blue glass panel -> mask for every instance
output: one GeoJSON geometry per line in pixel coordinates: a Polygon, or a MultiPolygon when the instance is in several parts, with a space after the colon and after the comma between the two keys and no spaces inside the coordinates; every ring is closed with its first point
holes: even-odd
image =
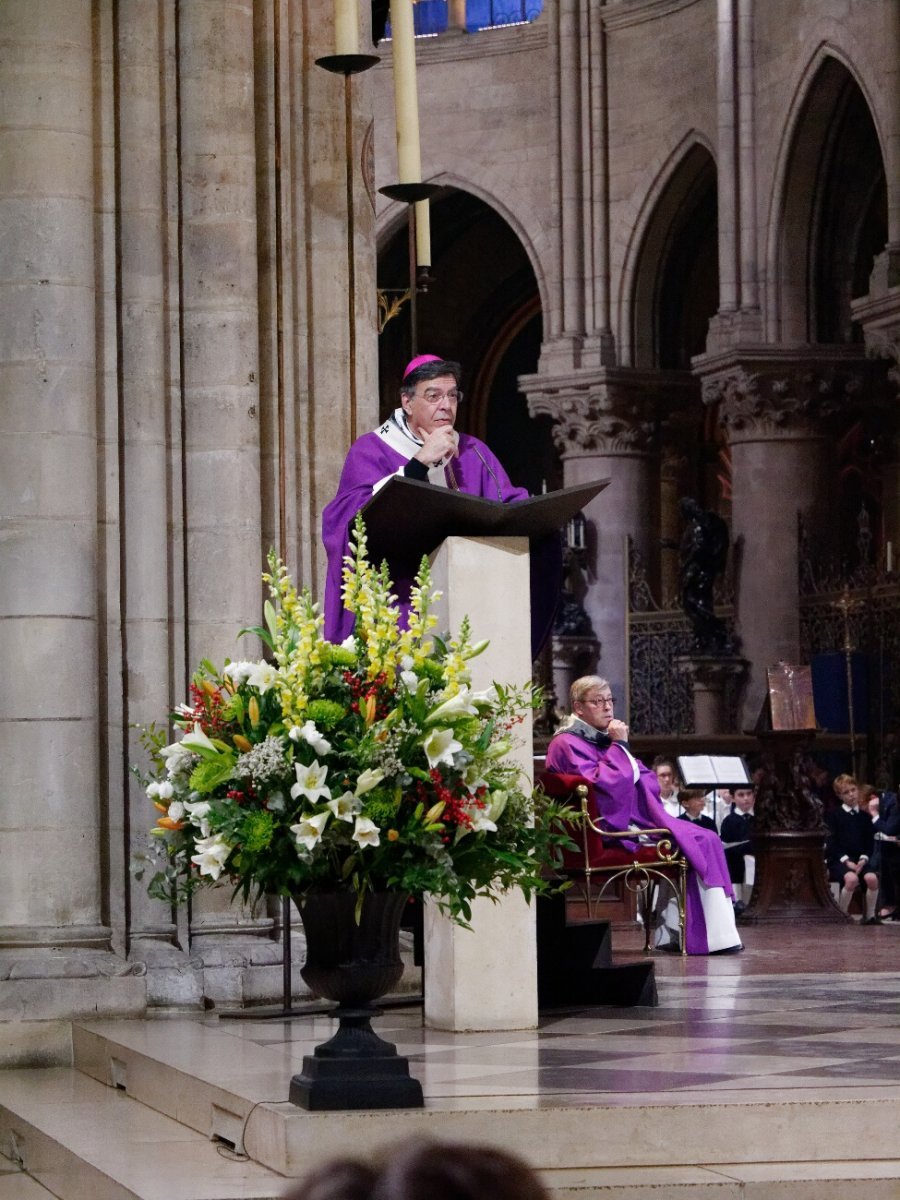
{"type": "Polygon", "coordinates": [[[416,35],[433,34],[446,31],[448,23],[448,5],[447,0],[420,0],[414,6],[414,26],[416,35]]]}
{"type": "Polygon", "coordinates": [[[470,33],[486,28],[533,21],[539,16],[543,8],[543,0],[467,0],[467,27],[470,33]]]}
{"type": "MultiPolygon", "coordinates": [[[[466,25],[469,32],[511,24],[534,21],[543,11],[543,0],[467,0],[466,11],[466,25]]],[[[448,0],[419,0],[414,6],[414,29],[417,36],[441,33],[448,28],[448,0]]],[[[392,35],[389,20],[384,34],[388,39],[392,35]]]]}

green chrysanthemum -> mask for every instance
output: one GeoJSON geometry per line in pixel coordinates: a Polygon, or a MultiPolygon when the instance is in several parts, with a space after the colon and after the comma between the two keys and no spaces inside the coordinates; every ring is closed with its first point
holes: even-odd
{"type": "Polygon", "coordinates": [[[241,844],[248,853],[257,853],[266,849],[271,843],[274,832],[274,821],[273,814],[266,810],[248,811],[241,824],[240,831],[241,844]]]}
{"type": "Polygon", "coordinates": [[[329,730],[338,726],[346,714],[346,708],[337,702],[327,699],[311,700],[307,708],[308,719],[314,722],[319,729],[329,730]]]}

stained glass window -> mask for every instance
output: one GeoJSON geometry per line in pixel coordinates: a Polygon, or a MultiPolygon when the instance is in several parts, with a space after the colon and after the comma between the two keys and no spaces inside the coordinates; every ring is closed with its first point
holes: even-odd
{"type": "MultiPolygon", "coordinates": [[[[540,14],[543,8],[543,0],[466,0],[466,28],[471,34],[485,29],[533,22],[540,14]]],[[[417,36],[435,35],[446,31],[449,21],[448,0],[419,0],[414,6],[414,28],[417,36]]],[[[390,38],[390,23],[388,22],[385,35],[390,38]]]]}

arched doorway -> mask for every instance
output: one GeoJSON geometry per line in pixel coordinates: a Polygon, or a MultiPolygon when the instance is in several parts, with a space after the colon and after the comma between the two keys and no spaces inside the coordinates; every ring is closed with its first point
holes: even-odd
{"type": "MultiPolygon", "coordinates": [[[[550,435],[550,417],[531,418],[517,384],[517,376],[536,372],[543,328],[536,278],[523,246],[509,224],[485,202],[462,190],[447,187],[431,202],[432,266],[433,283],[418,298],[418,351],[436,353],[462,363],[465,400],[459,411],[459,427],[484,439],[504,464],[513,482],[536,493],[559,482],[561,473],[550,435]]],[[[379,347],[379,381],[382,416],[396,405],[397,388],[410,348],[409,305],[405,303],[398,314],[383,327],[379,347]]],[[[409,275],[407,231],[405,225],[386,236],[378,254],[378,287],[393,296],[407,288],[409,275]]]]}

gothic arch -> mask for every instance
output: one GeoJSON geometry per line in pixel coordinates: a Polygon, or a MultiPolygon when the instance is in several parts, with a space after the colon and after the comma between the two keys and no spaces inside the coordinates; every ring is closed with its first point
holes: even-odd
{"type": "MultiPolygon", "coordinates": [[[[618,305],[619,352],[621,364],[644,368],[674,365],[661,353],[663,337],[661,326],[660,299],[665,281],[665,273],[674,247],[701,205],[712,199],[713,239],[715,226],[716,165],[711,146],[702,134],[692,129],[665,159],[660,158],[651,168],[652,178],[648,185],[636,194],[644,197],[623,221],[623,228],[630,231],[625,250],[618,305]]],[[[717,306],[717,295],[708,316],[713,315],[717,306]]],[[[715,279],[717,289],[717,261],[715,279]]]]}
{"type": "MultiPolygon", "coordinates": [[[[479,190],[443,174],[437,179],[443,186],[432,202],[433,283],[426,293],[417,295],[417,351],[441,353],[462,363],[465,400],[459,412],[459,428],[486,439],[504,463],[513,481],[534,491],[556,475],[557,465],[546,420],[530,418],[524,396],[518,390],[518,376],[537,372],[543,335],[542,278],[534,271],[534,248],[522,236],[521,223],[511,220],[507,211],[479,190]]],[[[380,288],[405,289],[409,282],[406,213],[397,206],[380,215],[378,233],[378,283],[380,288]]],[[[379,367],[382,416],[395,406],[397,384],[410,350],[409,308],[405,306],[400,316],[386,326],[379,338],[379,367]]]]}
{"type": "MultiPolygon", "coordinates": [[[[549,311],[548,288],[540,256],[533,241],[519,218],[492,192],[470,179],[459,176],[453,172],[445,171],[432,176],[427,182],[469,194],[479,200],[498,215],[513,232],[527,255],[536,280],[541,309],[545,313],[549,311]]],[[[390,238],[396,235],[400,228],[405,227],[407,219],[405,206],[392,201],[376,218],[376,241],[379,254],[390,238]]]]}
{"type": "MultiPolygon", "coordinates": [[[[835,321],[823,320],[817,294],[818,277],[822,270],[821,239],[822,222],[828,217],[827,176],[841,150],[842,129],[850,109],[855,109],[857,125],[862,127],[869,149],[869,158],[880,157],[880,178],[884,180],[885,141],[871,93],[846,53],[830,43],[822,42],[810,58],[794,87],[777,154],[769,212],[766,257],[766,330],[769,340],[785,343],[843,340],[839,336],[822,335],[835,321]]],[[[861,179],[860,204],[877,205],[878,197],[873,195],[881,181],[861,179]]],[[[864,252],[865,231],[859,221],[851,234],[856,242],[847,249],[851,258],[864,252]]],[[[884,241],[888,238],[885,213],[884,241]]]]}

